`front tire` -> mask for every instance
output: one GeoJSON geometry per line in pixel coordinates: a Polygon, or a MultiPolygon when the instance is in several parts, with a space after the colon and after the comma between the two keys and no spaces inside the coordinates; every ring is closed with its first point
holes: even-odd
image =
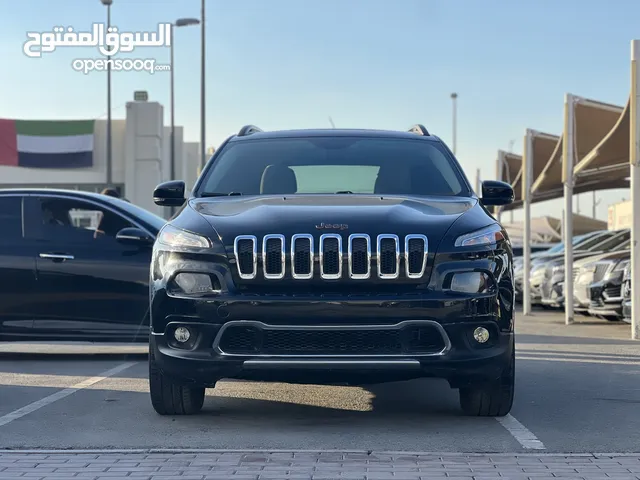
{"type": "Polygon", "coordinates": [[[477,416],[506,416],[510,411],[513,405],[515,385],[515,348],[510,359],[509,365],[505,369],[499,379],[487,385],[476,387],[461,388],[459,391],[460,405],[463,411],[466,415],[477,416]]]}
{"type": "Polygon", "coordinates": [[[155,360],[153,349],[150,344],[149,353],[149,379],[150,395],[153,408],[159,415],[191,415],[199,412],[202,408],[204,402],[205,392],[205,388],[191,387],[176,384],[164,375],[158,366],[155,360]]]}

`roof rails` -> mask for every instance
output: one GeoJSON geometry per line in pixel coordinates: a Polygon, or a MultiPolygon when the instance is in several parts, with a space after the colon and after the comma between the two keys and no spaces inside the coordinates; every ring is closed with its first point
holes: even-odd
{"type": "Polygon", "coordinates": [[[407,132],[413,133],[424,136],[430,136],[430,134],[426,128],[422,125],[420,124],[416,124],[407,132]]]}
{"type": "Polygon", "coordinates": [[[244,125],[240,130],[238,134],[241,137],[250,135],[255,133],[264,132],[261,129],[253,125],[244,125]]]}

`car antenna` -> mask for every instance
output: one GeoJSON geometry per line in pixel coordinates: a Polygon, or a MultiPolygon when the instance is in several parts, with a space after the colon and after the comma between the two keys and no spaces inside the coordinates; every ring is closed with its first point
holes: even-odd
{"type": "Polygon", "coordinates": [[[334,123],[330,115],[328,118],[331,125],[334,130],[336,128],[334,123]]]}

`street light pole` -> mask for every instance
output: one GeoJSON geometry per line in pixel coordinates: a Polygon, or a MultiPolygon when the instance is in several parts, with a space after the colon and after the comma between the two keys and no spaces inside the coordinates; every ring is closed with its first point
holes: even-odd
{"type": "Polygon", "coordinates": [[[452,142],[453,154],[456,155],[457,147],[457,100],[458,94],[454,92],[451,95],[453,106],[453,138],[452,142]]]}
{"type": "Polygon", "coordinates": [[[170,147],[170,180],[175,180],[175,119],[174,82],[174,44],[175,40],[174,33],[174,23],[172,23],[170,29],[171,34],[170,35],[171,40],[170,47],[170,120],[171,124],[170,147]]]}
{"type": "MultiPolygon", "coordinates": [[[[110,54],[107,58],[107,135],[106,158],[106,182],[108,187],[112,187],[112,129],[111,106],[111,58],[110,54]]],[[[107,7],[107,33],[111,25],[111,21],[110,8],[113,0],[101,0],[101,3],[107,7]]]]}
{"type": "Polygon", "coordinates": [[[200,145],[201,159],[201,168],[204,168],[206,161],[206,138],[205,111],[206,113],[205,104],[205,57],[206,59],[205,50],[205,0],[201,0],[201,136],[200,145]]]}
{"type": "Polygon", "coordinates": [[[193,18],[180,18],[171,24],[170,64],[170,118],[171,125],[170,168],[170,180],[176,180],[175,161],[175,117],[174,72],[174,44],[175,40],[174,33],[174,27],[180,27],[199,24],[200,20],[193,18]]]}

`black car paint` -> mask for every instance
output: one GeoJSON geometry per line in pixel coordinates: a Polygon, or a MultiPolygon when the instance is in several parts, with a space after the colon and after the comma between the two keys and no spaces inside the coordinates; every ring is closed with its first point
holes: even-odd
{"type": "Polygon", "coordinates": [[[149,328],[147,311],[149,295],[148,282],[153,241],[162,223],[159,218],[119,199],[87,192],[47,189],[8,189],[0,191],[0,199],[10,197],[22,199],[23,232],[21,237],[2,246],[0,257],[0,339],[5,340],[88,340],[147,341],[149,328]],[[137,232],[147,237],[146,241],[131,239],[120,242],[111,241],[88,243],[63,241],[43,234],[38,202],[45,197],[75,201],[116,214],[133,225],[136,229],[129,229],[130,234],[137,232]],[[42,254],[67,255],[74,259],[42,258],[42,254]]]}
{"type": "MultiPolygon", "coordinates": [[[[590,283],[589,288],[591,301],[588,308],[589,314],[598,316],[599,315],[614,319],[623,318],[623,305],[624,301],[623,290],[623,286],[625,270],[610,270],[601,281],[590,283]]],[[[619,261],[626,260],[630,260],[630,252],[626,252],[619,261]]]]}
{"type": "MultiPolygon", "coordinates": [[[[212,248],[187,251],[155,244],[151,272],[151,325],[150,350],[161,371],[177,383],[210,386],[225,377],[299,382],[330,383],[336,381],[354,383],[377,382],[424,376],[438,376],[448,379],[453,387],[498,379],[514,351],[514,297],[512,253],[507,234],[497,244],[472,247],[454,247],[455,238],[498,222],[473,192],[465,177],[467,193],[448,197],[417,197],[388,195],[294,195],[198,197],[202,180],[224,146],[216,152],[205,169],[181,212],[170,222],[172,226],[210,238],[212,248]],[[262,321],[271,325],[388,325],[415,319],[433,320],[443,327],[451,340],[451,348],[445,356],[415,357],[420,363],[419,369],[379,370],[381,366],[345,370],[307,365],[302,372],[287,367],[256,371],[244,368],[243,362],[252,356],[227,357],[212,349],[216,335],[225,323],[236,320],[262,321]],[[336,280],[293,280],[289,274],[277,282],[258,277],[251,281],[239,278],[233,253],[235,235],[252,234],[260,241],[265,234],[279,233],[289,239],[293,234],[309,233],[316,243],[323,231],[315,226],[324,223],[348,225],[348,230],[336,230],[345,240],[349,233],[367,233],[373,238],[380,233],[394,233],[402,239],[404,235],[422,233],[428,236],[429,248],[426,272],[421,279],[398,278],[392,281],[372,277],[361,281],[344,278],[336,280]],[[484,271],[492,281],[489,290],[481,295],[452,292],[446,285],[452,271],[484,271]],[[208,273],[219,282],[220,293],[191,295],[177,291],[174,280],[180,272],[208,273]],[[180,324],[193,326],[196,335],[187,348],[178,347],[172,337],[173,329],[180,324]],[[473,340],[472,331],[479,325],[486,326],[492,334],[492,342],[482,346],[473,340]]],[[[171,182],[157,186],[154,196],[158,205],[183,205],[174,192],[184,192],[184,185],[171,182]]],[[[513,192],[508,185],[492,182],[485,191],[513,192]]],[[[341,135],[340,130],[314,134],[341,135]]],[[[285,267],[289,273],[290,256],[287,251],[285,267]]],[[[318,273],[317,251],[314,263],[318,273]]]]}

